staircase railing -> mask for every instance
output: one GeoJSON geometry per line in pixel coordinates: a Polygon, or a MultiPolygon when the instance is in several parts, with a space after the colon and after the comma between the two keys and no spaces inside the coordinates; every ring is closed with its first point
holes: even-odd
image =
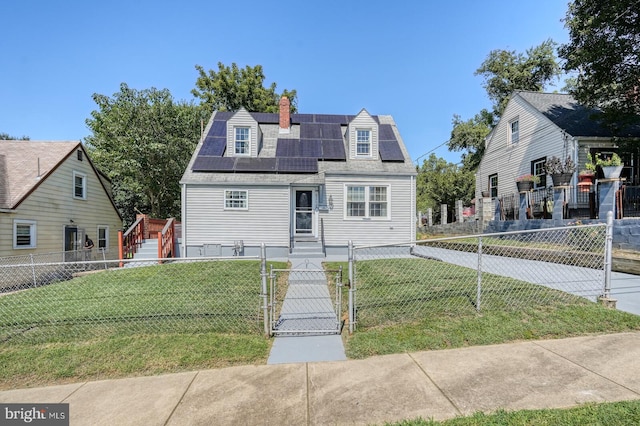
{"type": "Polygon", "coordinates": [[[123,233],[122,230],[118,231],[119,251],[119,260],[133,258],[133,257],[139,247],[141,247],[144,239],[144,218],[140,217],[131,225],[127,231],[123,233]]]}
{"type": "MultiPolygon", "coordinates": [[[[161,259],[173,257],[174,248],[175,228],[175,218],[169,218],[166,223],[162,230],[157,232],[158,244],[158,258],[161,259]]],[[[163,262],[159,261],[161,263],[163,262]]]]}

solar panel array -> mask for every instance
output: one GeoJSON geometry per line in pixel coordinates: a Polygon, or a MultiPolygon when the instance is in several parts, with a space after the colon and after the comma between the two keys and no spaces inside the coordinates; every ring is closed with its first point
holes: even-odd
{"type": "Polygon", "coordinates": [[[298,157],[286,158],[257,158],[235,157],[221,157],[205,156],[199,155],[195,160],[191,171],[199,172],[257,173],[317,173],[318,167],[316,158],[302,158],[298,157]]]}
{"type": "Polygon", "coordinates": [[[382,161],[394,161],[403,162],[405,159],[402,151],[394,133],[391,125],[387,124],[381,124],[379,127],[379,153],[382,161]]]}

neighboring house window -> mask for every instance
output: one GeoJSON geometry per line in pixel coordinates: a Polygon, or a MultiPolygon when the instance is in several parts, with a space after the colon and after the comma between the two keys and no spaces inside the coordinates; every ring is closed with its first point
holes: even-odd
{"type": "Polygon", "coordinates": [[[109,246],[109,227],[107,226],[98,226],[97,229],[97,248],[100,249],[107,250],[109,246]]]}
{"type": "Polygon", "coordinates": [[[517,119],[515,120],[514,120],[509,123],[510,129],[510,144],[514,144],[518,143],[519,139],[519,120],[517,119]]]}
{"type": "Polygon", "coordinates": [[[74,198],[81,199],[86,199],[86,175],[78,172],[73,171],[73,190],[74,198]]]}
{"type": "Polygon", "coordinates": [[[371,156],[371,130],[356,130],[356,156],[371,156]]]}
{"type": "Polygon", "coordinates": [[[498,193],[498,175],[494,174],[489,176],[489,185],[488,185],[491,197],[497,197],[498,193]]]}
{"type": "Polygon", "coordinates": [[[534,183],[534,188],[546,188],[546,172],[544,167],[546,160],[543,156],[543,158],[538,159],[531,162],[531,174],[540,177],[540,183],[534,183]]]}
{"type": "Polygon", "coordinates": [[[346,217],[388,218],[389,214],[388,186],[346,186],[346,217]]]}
{"type": "Polygon", "coordinates": [[[240,155],[245,155],[250,154],[250,129],[247,127],[235,127],[235,154],[240,155]]]}
{"type": "Polygon", "coordinates": [[[14,220],[13,235],[13,249],[19,249],[36,248],[36,222],[29,220],[14,220]]]}
{"type": "Polygon", "coordinates": [[[239,209],[248,210],[248,190],[225,190],[225,209],[239,209]]]}

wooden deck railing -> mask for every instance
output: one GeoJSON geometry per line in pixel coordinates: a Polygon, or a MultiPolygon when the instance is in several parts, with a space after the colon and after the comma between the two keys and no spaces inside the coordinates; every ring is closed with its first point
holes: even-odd
{"type": "Polygon", "coordinates": [[[166,258],[173,257],[174,249],[175,227],[175,218],[171,218],[167,220],[165,225],[162,230],[157,232],[158,246],[158,258],[161,259],[166,258]]]}
{"type": "Polygon", "coordinates": [[[159,259],[174,257],[175,229],[175,218],[163,219],[145,219],[145,216],[140,216],[131,226],[126,232],[118,231],[119,249],[119,260],[133,258],[145,239],[157,239],[158,249],[157,253],[159,259]]]}
{"type": "Polygon", "coordinates": [[[124,234],[121,230],[118,232],[119,250],[119,260],[133,258],[133,257],[138,248],[142,246],[144,234],[144,217],[139,217],[124,234]]]}

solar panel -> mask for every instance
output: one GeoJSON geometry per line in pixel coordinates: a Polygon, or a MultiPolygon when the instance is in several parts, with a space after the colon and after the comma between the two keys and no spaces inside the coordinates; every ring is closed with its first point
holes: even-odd
{"type": "Polygon", "coordinates": [[[321,129],[321,135],[322,139],[336,139],[343,140],[343,135],[341,125],[336,123],[324,123],[319,125],[321,129]]]}
{"type": "Polygon", "coordinates": [[[309,123],[300,123],[300,139],[321,139],[321,124],[309,123]]]}
{"type": "Polygon", "coordinates": [[[237,172],[276,172],[277,158],[237,158],[236,161],[234,170],[237,172]]]}
{"type": "Polygon", "coordinates": [[[230,157],[219,157],[203,156],[199,155],[195,160],[192,167],[192,171],[197,172],[229,172],[233,171],[235,159],[230,157]]]}
{"type": "Polygon", "coordinates": [[[316,173],[318,170],[317,159],[313,158],[304,158],[297,157],[293,158],[278,158],[278,173],[316,173]]]}
{"type": "Polygon", "coordinates": [[[214,121],[207,135],[207,136],[216,137],[226,137],[226,131],[227,125],[226,127],[227,122],[225,121],[214,121]]]}
{"type": "Polygon", "coordinates": [[[299,157],[307,157],[318,158],[322,156],[322,146],[320,140],[312,139],[302,139],[298,142],[299,144],[299,157]]]}
{"type": "Polygon", "coordinates": [[[222,156],[226,148],[226,138],[222,137],[213,137],[207,136],[198,154],[198,155],[217,156],[219,157],[222,156]]]}
{"type": "Polygon", "coordinates": [[[297,139],[288,139],[280,138],[277,140],[276,153],[276,157],[295,157],[299,156],[300,146],[300,141],[297,139]]]}
{"type": "Polygon", "coordinates": [[[275,113],[252,112],[251,111],[251,115],[258,123],[269,124],[278,124],[279,122],[279,114],[275,113]]]}
{"type": "Polygon", "coordinates": [[[314,115],[312,114],[292,114],[291,117],[292,124],[310,123],[314,122],[314,115]]]}
{"type": "Polygon", "coordinates": [[[344,145],[343,140],[322,140],[322,154],[321,158],[328,160],[346,160],[344,145]]]}
{"type": "Polygon", "coordinates": [[[380,157],[382,161],[405,161],[404,156],[397,140],[391,141],[379,141],[379,151],[380,157]]]}
{"type": "Polygon", "coordinates": [[[232,117],[234,113],[235,112],[225,111],[217,111],[214,118],[215,121],[225,121],[232,117]]]}
{"type": "Polygon", "coordinates": [[[379,140],[382,141],[395,141],[397,140],[392,127],[390,124],[383,124],[379,125],[379,140]]]}
{"type": "Polygon", "coordinates": [[[315,122],[318,123],[325,123],[344,124],[348,124],[349,120],[348,120],[346,115],[334,115],[320,114],[316,114],[315,117],[315,122]]]}

